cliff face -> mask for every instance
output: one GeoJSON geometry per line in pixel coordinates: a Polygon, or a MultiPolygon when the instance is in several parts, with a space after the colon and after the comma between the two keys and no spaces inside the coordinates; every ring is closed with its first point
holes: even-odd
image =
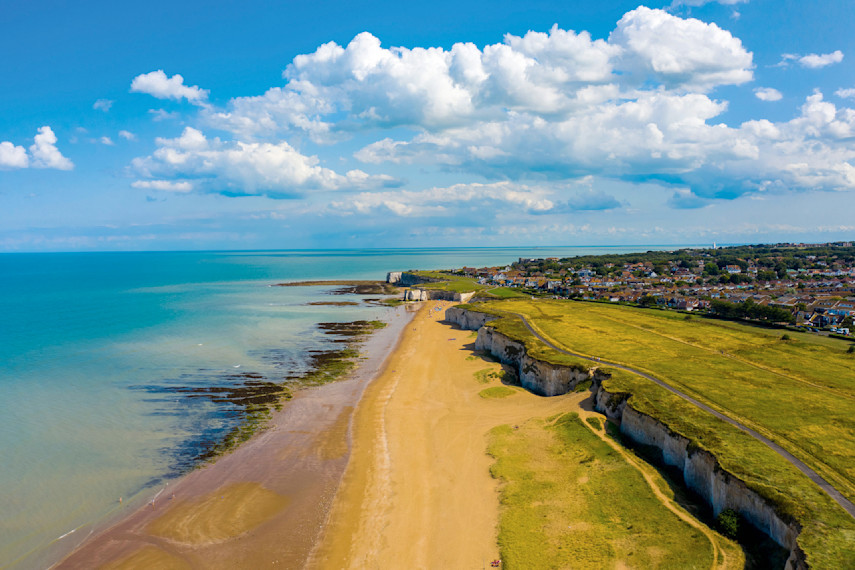
{"type": "MultiPolygon", "coordinates": [[[[789,566],[794,568],[805,567],[800,562],[804,557],[796,541],[801,528],[797,523],[787,523],[777,514],[773,505],[748,487],[742,480],[723,470],[715,456],[708,452],[691,447],[688,439],[670,430],[659,421],[634,409],[631,405],[624,405],[620,420],[620,432],[637,442],[656,447],[662,451],[664,462],[681,470],[687,487],[695,491],[711,505],[716,516],[722,511],[729,508],[741,513],[749,522],[791,552],[789,566]]],[[[600,385],[597,390],[607,394],[606,390],[600,385]]]]}
{"type": "Polygon", "coordinates": [[[534,359],[526,354],[524,344],[498,332],[486,323],[498,317],[454,307],[446,311],[446,319],[467,330],[479,330],[475,349],[487,351],[504,363],[517,367],[521,384],[531,391],[544,396],[552,396],[567,393],[580,382],[591,379],[593,383],[595,409],[620,424],[620,432],[637,443],[654,446],[662,451],[664,461],[682,471],[686,485],[700,495],[713,509],[715,515],[728,508],[735,510],[781,546],[791,551],[786,565],[788,569],[799,570],[808,568],[804,553],[796,541],[802,527],[796,522],[787,523],[777,514],[774,504],[752,490],[741,480],[723,469],[715,456],[708,452],[691,446],[689,439],[671,430],[660,421],[633,408],[626,393],[609,392],[601,385],[610,375],[596,369],[584,372],[534,359]]]}
{"type": "Polygon", "coordinates": [[[525,346],[520,342],[511,339],[488,326],[480,326],[475,345],[476,349],[488,352],[501,361],[516,368],[521,386],[537,394],[544,396],[553,396],[567,393],[574,389],[577,384],[591,378],[590,370],[578,370],[563,366],[559,366],[532,358],[526,353],[525,346]]]}
{"type": "Polygon", "coordinates": [[[441,300],[460,302],[468,302],[474,294],[474,292],[465,293],[428,289],[421,289],[417,288],[404,291],[404,300],[409,301],[418,301],[441,300]]]}
{"type": "Polygon", "coordinates": [[[488,314],[468,310],[455,306],[447,309],[445,313],[445,320],[456,324],[465,330],[472,330],[476,331],[490,321],[495,320],[500,317],[488,314]]]}

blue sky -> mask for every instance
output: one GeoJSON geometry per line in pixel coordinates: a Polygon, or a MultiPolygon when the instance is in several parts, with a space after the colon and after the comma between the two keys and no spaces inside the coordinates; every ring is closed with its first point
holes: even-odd
{"type": "Polygon", "coordinates": [[[850,0],[679,0],[660,2],[435,2],[431,3],[275,2],[33,2],[3,2],[0,18],[0,251],[217,249],[624,244],[684,244],[851,240],[855,235],[855,9],[850,0]]]}

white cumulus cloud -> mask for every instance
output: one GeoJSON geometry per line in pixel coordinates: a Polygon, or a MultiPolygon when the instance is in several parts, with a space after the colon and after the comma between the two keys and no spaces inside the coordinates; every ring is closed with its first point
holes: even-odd
{"type": "Polygon", "coordinates": [[[577,32],[553,26],[547,33],[531,31],[522,36],[506,35],[503,42],[479,48],[471,43],[456,43],[448,50],[436,47],[384,48],[378,38],[365,31],[344,47],[332,42],[320,46],[315,52],[295,57],[284,73],[287,85],[271,89],[261,96],[234,98],[225,109],[209,109],[205,115],[210,124],[245,138],[258,138],[283,132],[304,131],[316,141],[333,141],[354,130],[405,126],[434,131],[505,119],[515,113],[527,113],[551,119],[632,94],[637,88],[652,80],[654,90],[664,88],[706,92],[720,85],[740,84],[752,80],[753,57],[733,35],[713,24],[677,17],[666,12],[642,7],[625,14],[607,40],[592,38],[588,31],[577,32]]]}
{"type": "Polygon", "coordinates": [[[809,54],[805,55],[793,54],[783,54],[781,61],[776,65],[780,67],[786,67],[795,62],[806,68],[815,69],[825,67],[842,61],[844,57],[843,51],[837,50],[833,52],[825,54],[809,54]]]}
{"type": "Polygon", "coordinates": [[[27,150],[8,141],[0,142],[0,169],[36,168],[49,169],[70,170],[74,168],[73,163],[60,152],[56,146],[57,138],[52,129],[48,125],[39,128],[34,138],[34,142],[27,150]]]}
{"type": "Polygon", "coordinates": [[[71,170],[74,166],[72,162],[67,158],[63,156],[56,146],[57,137],[49,126],[43,126],[38,129],[38,133],[34,138],[34,144],[29,147],[29,151],[31,158],[31,166],[38,168],[47,168],[63,170],[71,170]]]}
{"type": "Polygon", "coordinates": [[[129,131],[125,130],[120,130],[118,134],[119,136],[120,137],[126,140],[131,141],[136,140],[136,135],[133,133],[129,131]]]}
{"type": "Polygon", "coordinates": [[[40,168],[47,169],[72,170],[74,166],[70,160],[61,154],[56,145],[57,139],[52,129],[48,125],[39,128],[32,145],[27,149],[7,141],[0,142],[0,169],[40,168]]]}
{"type": "Polygon", "coordinates": [[[705,91],[718,85],[741,84],[751,80],[753,76],[752,54],[745,50],[740,40],[718,26],[695,19],[683,19],[661,10],[654,10],[641,6],[623,16],[609,39],[610,43],[624,46],[625,58],[631,62],[630,69],[637,66],[651,74],[664,84],[671,86],[682,85],[690,89],[705,91]]]}
{"type": "Polygon", "coordinates": [[[198,104],[203,102],[207,99],[208,91],[196,86],[184,86],[184,78],[178,73],[169,78],[162,69],[141,75],[134,78],[131,85],[131,92],[146,93],[160,99],[173,99],[177,100],[186,99],[190,102],[198,104]]]}
{"type": "Polygon", "coordinates": [[[4,141],[0,143],[0,168],[5,169],[27,168],[29,165],[29,158],[25,148],[14,144],[8,141],[4,141]]]}
{"type": "Polygon", "coordinates": [[[198,190],[221,192],[228,195],[267,195],[273,197],[295,197],[307,190],[331,190],[367,188],[394,184],[394,179],[386,176],[372,176],[359,170],[352,170],[342,175],[320,165],[318,158],[303,155],[284,141],[277,144],[265,143],[223,142],[219,138],[209,139],[200,131],[186,126],[181,136],[173,139],[157,138],[158,149],[148,157],[134,159],[131,166],[141,178],[191,183],[198,190]]]}
{"type": "Polygon", "coordinates": [[[757,98],[763,101],[778,101],[782,99],[782,94],[777,90],[773,88],[765,88],[762,87],[754,89],[754,93],[757,98]]]}
{"type": "Polygon", "coordinates": [[[841,62],[844,56],[843,51],[837,50],[833,52],[825,54],[810,54],[800,57],[798,61],[803,67],[812,68],[821,68],[832,64],[841,62]]]}

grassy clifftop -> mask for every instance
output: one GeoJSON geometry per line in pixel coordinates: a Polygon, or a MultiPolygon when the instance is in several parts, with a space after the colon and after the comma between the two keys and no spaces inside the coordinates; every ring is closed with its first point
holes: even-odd
{"type": "MultiPolygon", "coordinates": [[[[795,334],[791,340],[781,340],[780,332],[697,318],[686,320],[684,315],[606,305],[560,301],[512,301],[477,303],[469,307],[506,318],[489,323],[505,334],[524,343],[534,357],[558,364],[576,364],[573,358],[554,351],[535,338],[512,313],[521,313],[549,341],[578,353],[621,363],[655,376],[766,435],[811,466],[851,499],[855,496],[855,360],[845,351],[846,343],[825,339],[819,342],[795,334]]],[[[616,371],[603,386],[612,391],[628,393],[632,407],[657,419],[720,459],[722,466],[778,505],[782,514],[801,522],[805,529],[799,541],[814,567],[855,567],[855,521],[814,484],[771,449],[733,427],[637,375],[616,371]]]]}

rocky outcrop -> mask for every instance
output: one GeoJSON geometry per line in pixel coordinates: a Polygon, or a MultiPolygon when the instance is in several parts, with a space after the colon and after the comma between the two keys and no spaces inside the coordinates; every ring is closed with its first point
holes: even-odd
{"type": "MultiPolygon", "coordinates": [[[[404,292],[404,301],[411,301],[445,300],[466,303],[472,298],[475,292],[463,293],[440,290],[417,288],[412,288],[404,292]]],[[[386,280],[387,283],[403,287],[412,287],[416,285],[441,281],[440,280],[421,276],[413,273],[405,272],[388,272],[386,280]]]]}
{"type": "Polygon", "coordinates": [[[732,509],[738,512],[748,521],[790,552],[786,565],[786,569],[799,570],[808,568],[805,555],[796,540],[802,529],[798,522],[786,520],[779,515],[773,503],[748,487],[745,482],[723,469],[714,455],[693,445],[687,437],[673,431],[662,422],[633,408],[628,393],[607,390],[602,384],[611,376],[606,372],[598,369],[585,370],[581,368],[557,365],[531,358],[526,352],[525,345],[500,333],[487,324],[498,317],[458,307],[446,310],[446,319],[465,329],[479,331],[475,345],[477,350],[485,350],[504,363],[518,368],[521,385],[534,392],[548,397],[567,393],[583,380],[592,380],[595,409],[619,424],[621,433],[633,441],[661,449],[664,462],[679,469],[683,475],[686,486],[698,493],[712,508],[716,516],[725,509],[732,509]]]}
{"type": "Polygon", "coordinates": [[[410,287],[416,285],[438,281],[438,280],[426,277],[420,276],[416,274],[408,272],[387,272],[386,283],[404,287],[410,287]]]}

